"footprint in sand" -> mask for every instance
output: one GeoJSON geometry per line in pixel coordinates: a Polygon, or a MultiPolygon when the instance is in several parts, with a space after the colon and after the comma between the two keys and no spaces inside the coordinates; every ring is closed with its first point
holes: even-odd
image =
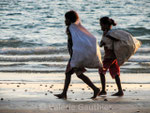
{"type": "Polygon", "coordinates": [[[51,90],[50,93],[53,93],[51,90]]]}
{"type": "Polygon", "coordinates": [[[124,88],[123,91],[126,91],[124,88]]]}
{"type": "Polygon", "coordinates": [[[82,90],[85,90],[83,87],[82,90]]]}
{"type": "Polygon", "coordinates": [[[25,89],[25,92],[27,92],[27,89],[25,89]]]}
{"type": "Polygon", "coordinates": [[[104,99],[104,101],[108,101],[108,99],[104,99]]]}

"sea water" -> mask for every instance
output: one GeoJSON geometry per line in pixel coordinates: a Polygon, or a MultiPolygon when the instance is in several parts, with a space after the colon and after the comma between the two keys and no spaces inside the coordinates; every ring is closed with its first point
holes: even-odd
{"type": "MultiPolygon", "coordinates": [[[[79,14],[82,24],[100,41],[102,36],[102,32],[100,28],[99,22],[99,18],[104,16],[108,16],[114,19],[117,23],[117,29],[123,29],[130,32],[131,34],[142,42],[142,45],[135,55],[130,58],[128,62],[121,66],[121,73],[150,73],[150,0],[0,0],[0,72],[28,72],[51,73],[59,72],[64,73],[67,63],[69,59],[69,55],[67,49],[67,37],[65,33],[66,27],[64,23],[64,15],[67,11],[71,10],[75,10],[79,14]]],[[[87,72],[93,72],[97,73],[97,70],[91,69],[87,72]]],[[[102,56],[104,52],[103,48],[101,48],[102,56]]]]}

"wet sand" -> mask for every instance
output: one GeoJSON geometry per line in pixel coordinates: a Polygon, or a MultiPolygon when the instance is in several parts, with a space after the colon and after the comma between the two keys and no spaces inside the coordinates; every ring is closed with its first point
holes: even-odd
{"type": "MultiPolygon", "coordinates": [[[[123,89],[125,95],[122,97],[116,97],[110,96],[117,91],[117,88],[115,83],[108,83],[107,86],[107,95],[105,96],[99,96],[94,100],[93,100],[89,98],[93,95],[93,91],[86,85],[82,83],[71,83],[68,93],[68,100],[58,99],[53,95],[61,92],[63,87],[63,83],[59,83],[55,82],[51,83],[45,83],[41,81],[41,83],[33,82],[24,82],[26,81],[20,82],[22,81],[16,82],[8,82],[1,81],[0,84],[0,113],[54,113],[149,113],[150,109],[150,84],[143,84],[139,83],[135,84],[131,84],[126,83],[122,84],[123,89]]],[[[7,76],[11,73],[1,73],[5,78],[7,76]]],[[[36,80],[36,74],[32,74],[29,76],[34,76],[36,80]]],[[[96,83],[96,87],[101,85],[96,83]]],[[[55,79],[60,79],[59,77],[55,79]]],[[[25,77],[25,74],[21,74],[24,75],[25,77]]]]}

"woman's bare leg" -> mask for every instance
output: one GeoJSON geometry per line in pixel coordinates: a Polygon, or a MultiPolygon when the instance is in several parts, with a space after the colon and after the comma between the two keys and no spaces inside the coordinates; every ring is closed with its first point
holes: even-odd
{"type": "Polygon", "coordinates": [[[107,94],[106,89],[106,82],[105,75],[104,74],[100,74],[101,84],[102,86],[102,90],[99,95],[106,95],[107,94]]]}
{"type": "Polygon", "coordinates": [[[119,75],[116,75],[115,80],[118,88],[118,92],[112,95],[113,96],[123,96],[124,94],[122,88],[120,79],[119,75]]]}
{"type": "Polygon", "coordinates": [[[73,71],[71,71],[65,74],[66,75],[65,80],[63,92],[60,94],[55,94],[55,96],[57,96],[59,98],[66,99],[67,97],[67,93],[71,79],[71,75],[73,74],[73,71]]]}
{"type": "Polygon", "coordinates": [[[91,98],[93,99],[97,97],[100,91],[100,89],[95,86],[88,77],[83,74],[79,74],[81,75],[77,75],[78,77],[79,78],[84,82],[91,88],[93,89],[94,93],[94,94],[91,98]]]}

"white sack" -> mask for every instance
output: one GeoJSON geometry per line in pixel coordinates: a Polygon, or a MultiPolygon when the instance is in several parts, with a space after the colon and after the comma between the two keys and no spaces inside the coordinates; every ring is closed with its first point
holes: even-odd
{"type": "Polygon", "coordinates": [[[108,32],[108,35],[111,36],[116,39],[120,41],[114,41],[114,49],[113,47],[116,56],[117,58],[118,64],[120,65],[124,64],[124,62],[128,60],[137,50],[141,45],[141,42],[135,38],[129,33],[125,31],[121,30],[110,30],[112,31],[108,32]]]}
{"type": "Polygon", "coordinates": [[[101,55],[99,46],[96,38],[82,26],[80,22],[76,22],[78,23],[71,24],[69,27],[69,29],[71,33],[73,43],[73,47],[72,48],[73,52],[72,57],[70,63],[72,68],[77,67],[77,68],[79,67],[96,68],[102,67],[101,55]]]}

